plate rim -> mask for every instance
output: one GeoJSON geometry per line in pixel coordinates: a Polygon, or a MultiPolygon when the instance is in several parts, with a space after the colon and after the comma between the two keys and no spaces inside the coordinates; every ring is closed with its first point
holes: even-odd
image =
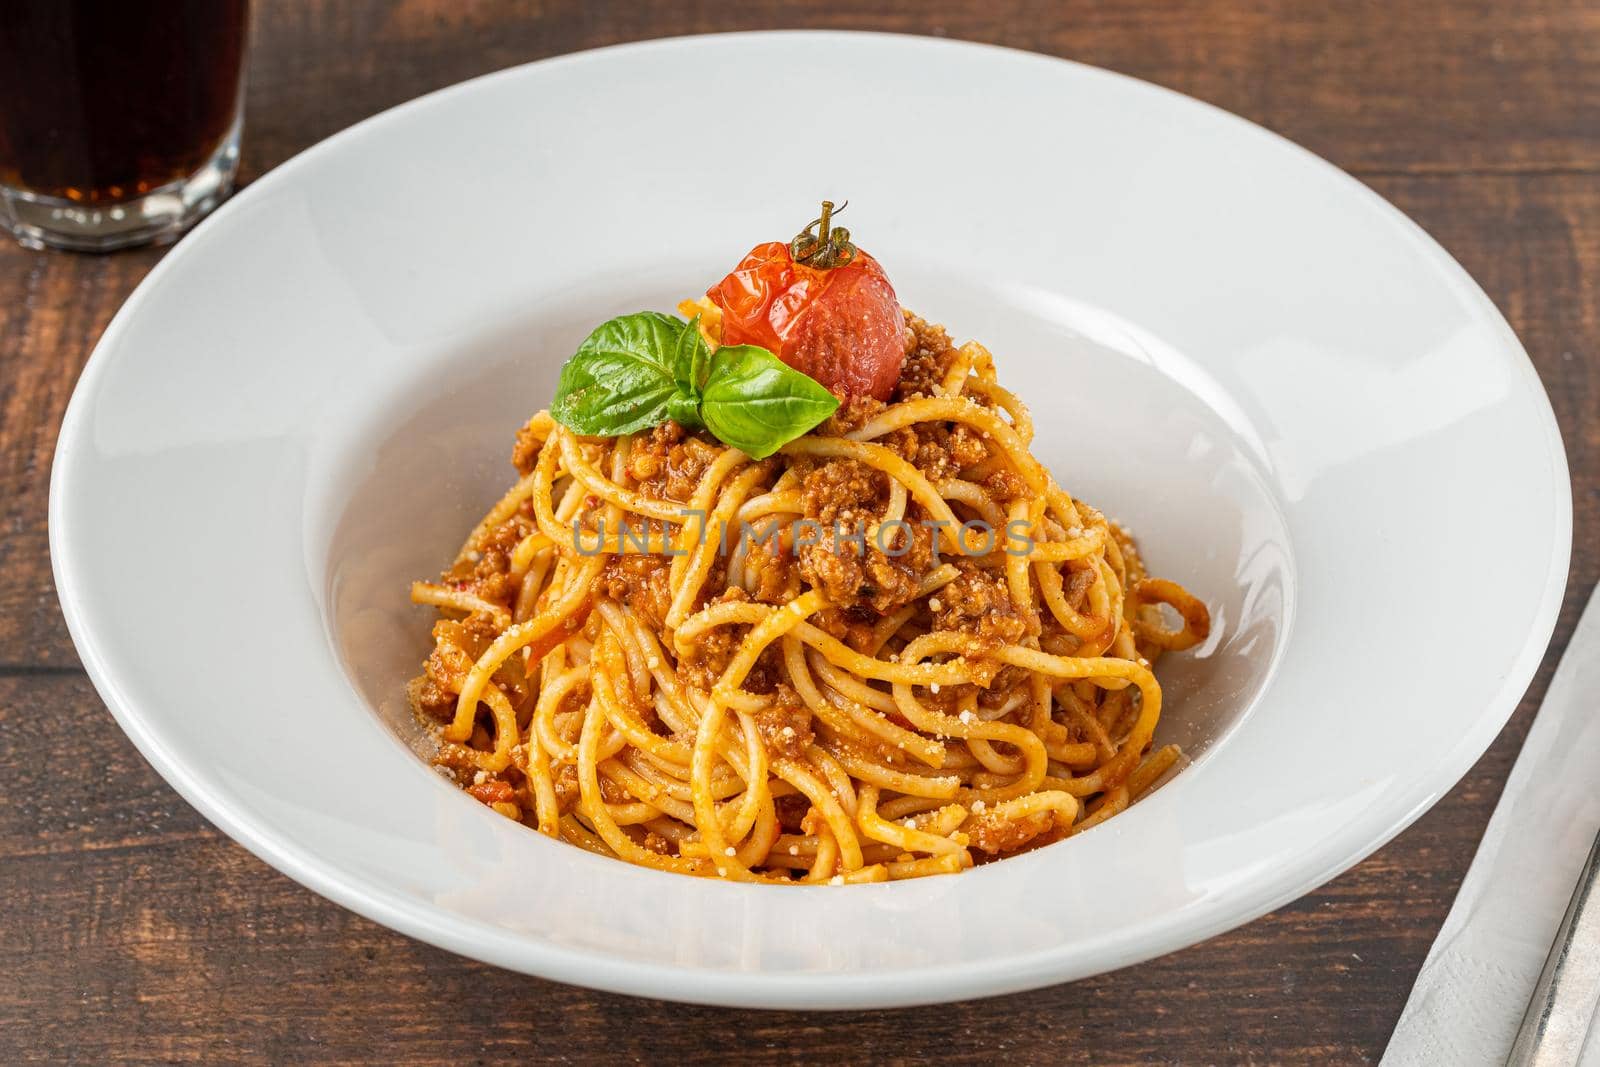
{"type": "Polygon", "coordinates": [[[1084,977],[1151,959],[1245,924],[1309,892],[1366,858],[1403,831],[1460,781],[1513,715],[1544,657],[1565,599],[1573,533],[1572,488],[1564,441],[1538,371],[1499,308],[1455,258],[1414,221],[1356,177],[1287,138],[1232,112],[1158,84],[1073,60],[1004,46],[949,38],[872,31],[766,30],[683,35],[609,45],[502,68],[438,89],[367,117],[301,150],[240,190],[157,263],[114,314],[82,368],[60,425],[51,465],[47,522],[52,574],[66,626],[86,673],[116,722],[147,761],[182,798],[249,852],[312,891],[382,925],[457,954],[546,978],[631,995],[733,1007],[811,1009],[907,1006],[998,995],[1084,977]],[[1001,53],[1014,62],[1066,65],[1205,108],[1333,172],[1340,183],[1401,227],[1424,256],[1493,321],[1521,387],[1530,391],[1542,425],[1557,489],[1553,501],[1554,546],[1533,625],[1497,690],[1483,701],[1483,711],[1440,761],[1439,779],[1407,790],[1405,813],[1377,834],[1344,832],[1324,862],[1275,884],[1261,879],[1240,891],[1229,908],[1213,907],[1198,918],[1187,912],[1170,912],[1102,955],[1107,962],[1087,968],[1058,961],[1066,947],[1082,951],[1083,941],[973,963],[947,964],[905,972],[779,974],[714,970],[646,962],[525,937],[511,937],[491,924],[409,899],[387,886],[361,879],[322,855],[298,847],[242,806],[214,796],[183,762],[172,757],[107,667],[101,652],[105,639],[83,610],[62,520],[72,491],[72,460],[112,348],[152,291],[219,218],[226,218],[369,129],[497,79],[513,79],[528,69],[576,65],[631,51],[692,47],[705,40],[774,38],[880,40],[889,45],[1001,53]]]}

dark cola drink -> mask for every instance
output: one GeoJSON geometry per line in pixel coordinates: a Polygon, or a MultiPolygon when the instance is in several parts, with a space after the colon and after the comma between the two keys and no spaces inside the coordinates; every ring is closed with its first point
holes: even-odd
{"type": "Polygon", "coordinates": [[[7,0],[0,13],[0,221],[27,245],[100,250],[176,237],[230,191],[236,165],[249,8],[246,0],[7,0]]]}

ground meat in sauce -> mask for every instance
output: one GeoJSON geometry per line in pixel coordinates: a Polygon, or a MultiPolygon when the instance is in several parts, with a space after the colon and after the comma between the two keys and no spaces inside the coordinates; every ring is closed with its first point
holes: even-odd
{"type": "Polygon", "coordinates": [[[581,790],[576,765],[564,764],[553,769],[553,785],[558,811],[564,814],[574,809],[581,797],[581,790]]]}
{"type": "Polygon", "coordinates": [[[517,544],[535,528],[532,520],[522,514],[514,514],[511,518],[490,533],[479,550],[458,561],[440,575],[440,584],[452,589],[465,592],[484,600],[509,609],[518,589],[510,578],[511,558],[517,544]]]}
{"type": "Polygon", "coordinates": [[[535,432],[532,421],[518,431],[511,457],[512,463],[523,476],[531,474],[537,464],[538,457],[546,437],[541,433],[535,432]]]}
{"type": "Polygon", "coordinates": [[[939,395],[941,384],[955,357],[956,350],[944,328],[926,321],[908,312],[906,316],[908,327],[908,351],[895,392],[892,399],[896,401],[939,395]]]}
{"type": "MultiPolygon", "coordinates": [[[[749,629],[747,624],[717,626],[702,633],[689,650],[678,660],[678,674],[690,685],[708,691],[714,686],[725,670],[749,629]]],[[[746,602],[749,598],[743,589],[735,587],[728,590],[708,603],[746,602]]]]}
{"type": "Polygon", "coordinates": [[[475,754],[459,745],[447,745],[441,747],[433,759],[434,765],[444,771],[455,784],[464,787],[472,782],[478,769],[475,754]]]}
{"type": "Polygon", "coordinates": [[[623,786],[603,774],[598,779],[602,799],[608,804],[617,805],[622,805],[634,802],[636,798],[623,786]]]}
{"type": "Polygon", "coordinates": [[[439,693],[428,695],[435,705],[447,698],[452,711],[448,718],[452,717],[455,700],[454,694],[458,693],[466,676],[493,638],[493,631],[485,634],[481,625],[475,625],[473,619],[458,621],[442,619],[435,624],[432,634],[435,644],[424,666],[423,685],[431,684],[439,693]]]}
{"type": "Polygon", "coordinates": [[[484,781],[474,783],[465,790],[476,799],[487,805],[498,803],[512,803],[516,798],[516,793],[512,784],[500,778],[491,778],[484,781]]]}
{"type": "Polygon", "coordinates": [[[443,688],[426,673],[421,677],[414,679],[409,691],[411,702],[414,708],[427,718],[441,724],[453,721],[457,700],[456,694],[443,688]]]}
{"type": "Polygon", "coordinates": [[[874,627],[880,616],[866,605],[856,605],[847,609],[825,608],[812,618],[819,629],[859,651],[864,651],[874,637],[874,627]]]}
{"type": "Polygon", "coordinates": [[[990,474],[982,484],[992,498],[1001,503],[1007,503],[1031,497],[1031,493],[1024,479],[1012,469],[1004,468],[990,474]]]}
{"type": "Polygon", "coordinates": [[[635,443],[629,458],[629,473],[639,484],[639,491],[649,497],[686,502],[690,500],[703,475],[724,448],[720,444],[707,440],[704,436],[692,434],[676,422],[668,421],[652,429],[646,437],[635,443]]]}
{"type": "Polygon", "coordinates": [[[920,423],[886,434],[880,442],[913,465],[934,485],[961,476],[965,469],[975,466],[989,458],[988,448],[979,435],[964,425],[940,423],[920,423]]]}
{"type": "Polygon", "coordinates": [[[1013,821],[990,812],[971,816],[961,829],[968,834],[972,847],[986,853],[995,854],[1012,851],[1050,828],[1053,820],[1048,812],[1040,812],[1013,821]]]}
{"type": "Polygon", "coordinates": [[[802,794],[794,793],[774,798],[774,805],[780,826],[787,832],[797,834],[801,832],[803,823],[811,809],[811,804],[808,798],[802,794]]]}
{"type": "Polygon", "coordinates": [[[821,436],[846,436],[861,428],[886,409],[887,405],[883,402],[867,396],[851,396],[843,401],[833,414],[816,429],[815,433],[821,436]]]}
{"type": "Polygon", "coordinates": [[[908,512],[909,530],[891,527],[884,538],[887,547],[898,552],[906,536],[912,539],[905,552],[896,556],[885,552],[868,532],[882,517],[888,501],[888,476],[858,461],[847,459],[830,459],[813,467],[801,482],[804,517],[817,525],[816,543],[796,547],[800,576],[823,593],[831,603],[845,609],[864,602],[883,615],[913,599],[931,559],[932,534],[908,512]]]}
{"type": "Polygon", "coordinates": [[[647,628],[658,633],[662,631],[672,598],[669,582],[671,561],[669,557],[651,554],[631,553],[609,557],[601,572],[600,585],[608,597],[631,608],[647,628]]]}
{"type": "Polygon", "coordinates": [[[768,752],[791,758],[800,758],[814,741],[811,712],[801,704],[797,694],[787,684],[775,685],[774,701],[751,714],[768,752]]]}
{"type": "Polygon", "coordinates": [[[512,555],[517,545],[532,529],[532,523],[519,516],[515,516],[490,534],[477,554],[475,562],[470,557],[443,577],[444,584],[467,591],[489,602],[509,608],[518,590],[510,577],[512,555]]]}
{"type": "Polygon", "coordinates": [[[978,432],[965,425],[956,425],[949,433],[946,445],[951,461],[958,470],[974,466],[988,458],[989,453],[988,448],[978,432]]]}
{"type": "Polygon", "coordinates": [[[775,643],[763,650],[742,683],[741,688],[748,692],[760,695],[769,695],[781,684],[783,676],[781,648],[775,643]]]}
{"type": "Polygon", "coordinates": [[[1029,613],[1020,610],[1011,598],[1004,575],[983,569],[973,562],[964,560],[955,564],[960,572],[954,580],[931,596],[928,603],[937,630],[952,630],[972,635],[984,649],[1017,643],[1024,637],[1038,634],[1038,621],[1029,613]]]}
{"type": "MultiPolygon", "coordinates": [[[[747,625],[734,625],[715,628],[703,635],[678,664],[679,677],[688,684],[705,691],[710,691],[722,677],[749,630],[747,625]]],[[[783,677],[780,646],[773,644],[763,650],[738,687],[743,691],[760,695],[771,694],[783,677]]]]}
{"type": "Polygon", "coordinates": [[[1030,672],[1018,666],[1007,664],[999,669],[989,680],[987,688],[978,689],[977,699],[980,706],[991,709],[1001,707],[1011,696],[1013,691],[1024,683],[1030,672]]]}
{"type": "Polygon", "coordinates": [[[856,459],[828,459],[807,472],[802,483],[802,499],[805,516],[826,527],[838,523],[847,525],[875,521],[887,500],[888,489],[886,476],[856,459]]]}
{"type": "Polygon", "coordinates": [[[755,587],[751,595],[756,602],[777,605],[785,604],[803,593],[800,575],[793,565],[793,560],[782,544],[773,541],[748,549],[745,565],[747,575],[754,575],[755,587]]]}

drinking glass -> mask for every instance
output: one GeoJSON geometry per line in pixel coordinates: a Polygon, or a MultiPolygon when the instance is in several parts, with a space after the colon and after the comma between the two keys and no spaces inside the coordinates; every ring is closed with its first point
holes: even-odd
{"type": "Polygon", "coordinates": [[[230,193],[237,168],[249,0],[6,0],[0,19],[0,224],[26,246],[98,251],[173,240],[230,193]]]}

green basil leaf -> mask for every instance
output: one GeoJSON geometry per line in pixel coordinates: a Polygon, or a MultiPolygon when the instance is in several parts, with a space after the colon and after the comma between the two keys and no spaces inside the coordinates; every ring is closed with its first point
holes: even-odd
{"type": "Polygon", "coordinates": [[[667,400],[666,417],[686,428],[693,429],[705,426],[700,411],[700,401],[698,396],[685,392],[680,388],[667,400]]]}
{"type": "Polygon", "coordinates": [[[642,312],[610,319],[594,330],[562,369],[550,411],[555,420],[582,435],[622,435],[657,425],[667,419],[669,406],[680,389],[673,369],[674,355],[686,324],[679,318],[655,312],[642,312]]]}
{"type": "Polygon", "coordinates": [[[705,382],[710,356],[710,349],[700,329],[701,316],[697,313],[680,335],[673,354],[673,370],[680,389],[687,395],[697,397],[705,382]]]}
{"type": "Polygon", "coordinates": [[[787,366],[766,349],[748,345],[720,347],[711,357],[709,373],[702,395],[701,412],[706,426],[717,438],[756,459],[766,458],[786,443],[818,425],[838,408],[839,400],[815,380],[787,366]]]}

